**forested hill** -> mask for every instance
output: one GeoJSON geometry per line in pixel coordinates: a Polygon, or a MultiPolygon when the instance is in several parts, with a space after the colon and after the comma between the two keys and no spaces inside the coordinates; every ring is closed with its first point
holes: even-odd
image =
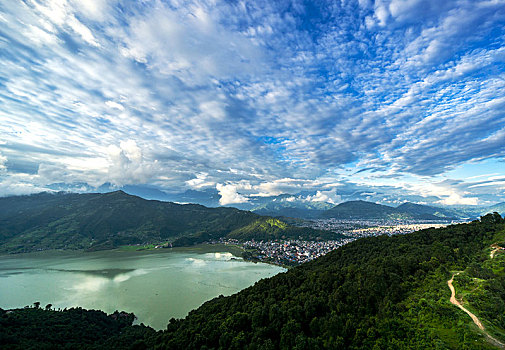
{"type": "Polygon", "coordinates": [[[258,239],[295,238],[316,239],[317,237],[330,238],[334,233],[290,226],[279,220],[260,216],[253,213],[232,208],[209,208],[194,204],[180,204],[143,199],[120,191],[98,194],[42,193],[34,195],[0,198],[0,251],[13,252],[24,252],[51,249],[109,249],[123,245],[153,243],[171,241],[176,245],[186,245],[227,236],[239,237],[243,239],[258,239]]]}
{"type": "MultiPolygon", "coordinates": [[[[112,328],[109,337],[99,341],[94,339],[94,348],[109,348],[113,343],[115,348],[196,349],[428,349],[495,349],[466,313],[450,303],[451,293],[447,284],[453,275],[457,298],[478,317],[490,335],[505,342],[505,253],[498,248],[505,246],[505,221],[497,214],[488,214],[479,221],[436,229],[429,229],[406,235],[389,237],[385,236],[359,239],[315,260],[268,279],[261,280],[254,285],[232,296],[215,298],[193,311],[184,319],[170,321],[165,331],[156,333],[148,328],[126,328],[119,333],[112,328]]],[[[26,344],[41,345],[61,345],[60,340],[66,336],[74,340],[83,336],[83,347],[89,346],[91,340],[83,335],[78,325],[70,329],[56,326],[54,311],[45,311],[51,323],[44,322],[40,311],[33,320],[29,317],[22,318],[23,327],[19,327],[18,309],[2,315],[0,331],[0,344],[6,340],[8,348],[25,348],[26,344]],[[37,332],[25,332],[31,327],[37,327],[37,332]]],[[[85,322],[82,329],[90,329],[92,320],[79,317],[76,322],[85,322]]]]}
{"type": "Polygon", "coordinates": [[[213,299],[181,320],[172,320],[158,342],[167,349],[279,349],[484,349],[493,348],[473,324],[469,316],[449,302],[450,293],[447,283],[454,271],[463,271],[456,279],[456,290],[466,294],[459,294],[495,337],[505,340],[505,256],[497,255],[493,261],[490,257],[491,243],[505,243],[505,222],[498,214],[485,216],[481,222],[457,225],[441,229],[429,229],[402,236],[365,238],[355,241],[316,260],[269,279],[263,280],[231,297],[213,299]],[[465,279],[478,279],[478,286],[463,284],[465,279]]]}

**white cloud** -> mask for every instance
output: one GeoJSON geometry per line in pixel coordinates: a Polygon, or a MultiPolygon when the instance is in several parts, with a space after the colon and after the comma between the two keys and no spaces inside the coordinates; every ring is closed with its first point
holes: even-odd
{"type": "Polygon", "coordinates": [[[6,167],[7,157],[3,155],[2,155],[1,151],[0,154],[0,173],[6,170],[8,168],[6,167]]]}
{"type": "Polygon", "coordinates": [[[118,109],[116,110],[124,111],[125,109],[123,105],[114,101],[106,101],[105,104],[109,107],[113,109],[118,109]]]}
{"type": "Polygon", "coordinates": [[[44,191],[49,191],[44,186],[39,184],[37,175],[19,174],[13,174],[8,172],[7,169],[0,169],[0,197],[12,195],[23,195],[41,192],[44,191]]]}
{"type": "Polygon", "coordinates": [[[225,108],[226,106],[224,104],[217,101],[207,101],[202,103],[201,103],[199,107],[202,113],[202,118],[209,118],[213,119],[224,120],[226,117],[225,108]]]}
{"type": "Polygon", "coordinates": [[[385,5],[378,1],[376,5],[375,12],[375,16],[378,20],[380,26],[386,26],[389,15],[389,13],[385,5]]]}
{"type": "Polygon", "coordinates": [[[219,202],[221,205],[225,205],[239,203],[244,203],[248,202],[248,199],[237,192],[237,186],[232,184],[221,184],[216,184],[216,188],[219,192],[220,198],[219,202]]]}
{"type": "Polygon", "coordinates": [[[434,202],[437,204],[450,205],[476,205],[481,204],[478,197],[469,197],[469,192],[465,190],[468,188],[468,184],[460,181],[446,179],[438,182],[429,181],[420,181],[399,183],[400,186],[425,198],[429,197],[440,198],[434,202]]]}
{"type": "Polygon", "coordinates": [[[63,27],[67,26],[72,29],[74,33],[78,34],[85,42],[94,46],[100,46],[90,29],[77,19],[74,14],[74,10],[70,4],[65,0],[50,0],[43,4],[34,1],[31,3],[37,11],[44,16],[48,20],[55,24],[57,26],[63,27]]]}
{"type": "Polygon", "coordinates": [[[130,18],[129,25],[120,37],[123,42],[121,51],[126,57],[130,57],[141,63],[145,63],[158,74],[169,75],[175,75],[189,85],[201,84],[207,82],[209,78],[225,79],[255,72],[262,69],[262,52],[254,42],[241,33],[225,28],[221,25],[222,15],[215,6],[206,6],[202,4],[192,4],[168,6],[159,3],[150,9],[143,15],[130,18]]]}
{"type": "Polygon", "coordinates": [[[505,179],[503,180],[495,181],[491,181],[484,183],[477,184],[469,186],[467,187],[469,188],[473,188],[486,186],[490,186],[501,185],[503,190],[504,187],[505,189],[505,179]]]}
{"type": "Polygon", "coordinates": [[[79,34],[84,41],[94,46],[100,46],[90,29],[81,23],[74,15],[70,15],[67,19],[67,24],[73,29],[75,33],[79,34]]]}
{"type": "Polygon", "coordinates": [[[84,1],[80,0],[71,0],[72,7],[76,9],[83,15],[90,19],[98,21],[104,21],[107,16],[106,16],[110,11],[110,6],[114,5],[115,1],[105,0],[88,0],[84,1]]]}
{"type": "Polygon", "coordinates": [[[294,194],[300,191],[303,187],[308,181],[302,179],[282,178],[267,182],[262,182],[257,185],[250,187],[254,190],[252,196],[263,197],[276,196],[282,194],[289,193],[294,194]]]}
{"type": "Polygon", "coordinates": [[[453,193],[447,197],[444,198],[438,202],[438,203],[446,205],[475,205],[479,204],[479,202],[478,198],[474,197],[464,197],[456,193],[453,193]]]}
{"type": "Polygon", "coordinates": [[[331,189],[333,190],[323,191],[317,191],[315,195],[311,196],[310,195],[306,197],[307,202],[308,201],[317,202],[324,202],[332,204],[337,204],[342,202],[342,200],[341,196],[337,194],[336,189],[331,189]]]}
{"type": "Polygon", "coordinates": [[[0,197],[8,196],[25,195],[47,191],[47,189],[43,187],[39,187],[30,183],[24,183],[20,182],[12,183],[7,183],[3,181],[0,184],[0,197]]]}
{"type": "Polygon", "coordinates": [[[195,189],[200,189],[208,187],[213,187],[217,184],[211,181],[206,181],[206,178],[207,180],[209,174],[204,172],[200,173],[197,173],[195,178],[185,181],[185,182],[190,188],[195,189]]]}
{"type": "Polygon", "coordinates": [[[32,24],[28,25],[24,33],[25,37],[26,36],[33,42],[37,45],[50,44],[54,44],[58,43],[59,39],[54,34],[47,31],[37,26],[31,25],[32,24]]]}
{"type": "Polygon", "coordinates": [[[108,172],[108,180],[113,184],[119,186],[127,184],[146,183],[155,172],[158,165],[157,161],[151,162],[144,159],[141,149],[139,148],[134,140],[130,140],[126,141],[121,141],[119,147],[111,144],[108,148],[109,163],[108,172]]]}

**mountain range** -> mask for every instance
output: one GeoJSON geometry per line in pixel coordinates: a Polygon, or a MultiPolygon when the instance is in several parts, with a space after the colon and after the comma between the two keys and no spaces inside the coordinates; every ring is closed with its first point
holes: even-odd
{"type": "MultiPolygon", "coordinates": [[[[290,217],[306,219],[317,219],[324,218],[347,219],[355,220],[362,219],[387,220],[440,220],[444,221],[459,220],[473,220],[489,213],[497,212],[501,214],[505,214],[505,203],[500,203],[492,206],[482,207],[440,207],[406,202],[396,207],[360,200],[349,201],[334,205],[324,202],[317,202],[299,201],[293,200],[287,201],[281,197],[275,200],[254,208],[250,210],[262,215],[290,217]]],[[[288,197],[292,200],[293,196],[288,197]]]]}
{"type": "Polygon", "coordinates": [[[196,204],[180,204],[145,199],[127,194],[121,191],[106,193],[90,193],[86,194],[64,193],[43,193],[32,195],[0,198],[0,251],[17,252],[52,249],[81,249],[92,250],[116,248],[122,245],[127,245],[170,242],[174,245],[188,245],[221,238],[259,239],[296,238],[312,239],[323,238],[338,238],[335,233],[291,226],[280,220],[229,207],[209,208],[196,204]]]}
{"type": "Polygon", "coordinates": [[[290,217],[308,219],[319,218],[324,211],[333,207],[334,205],[324,202],[318,202],[298,200],[290,194],[284,194],[266,199],[264,203],[255,206],[250,210],[261,215],[290,217]]]}
{"type": "Polygon", "coordinates": [[[350,201],[345,202],[325,211],[320,214],[320,218],[350,219],[359,220],[357,219],[390,220],[456,220],[465,218],[452,210],[411,203],[404,203],[397,207],[392,207],[365,201],[350,201]]]}
{"type": "MultiPolygon", "coordinates": [[[[476,219],[488,213],[498,212],[505,215],[505,202],[492,205],[437,205],[437,198],[426,198],[418,196],[414,196],[403,198],[404,204],[394,205],[389,203],[398,203],[399,198],[388,196],[382,196],[380,192],[372,196],[370,192],[356,191],[348,192],[342,191],[337,198],[341,203],[359,201],[372,202],[390,207],[398,208],[404,213],[398,217],[409,218],[413,216],[418,217],[423,214],[430,214],[443,219],[447,218],[466,219],[476,219]],[[416,207],[413,213],[412,208],[408,208],[406,216],[404,203],[410,206],[422,206],[427,208],[416,207]]],[[[244,203],[232,203],[226,205],[240,209],[252,211],[258,214],[276,217],[288,217],[306,219],[312,219],[321,218],[324,211],[336,207],[336,203],[329,199],[314,199],[316,192],[312,191],[304,191],[294,194],[285,193],[271,196],[250,196],[244,203]]],[[[200,204],[209,207],[221,207],[221,195],[216,188],[176,190],[170,192],[146,185],[126,185],[119,188],[123,192],[146,199],[172,202],[181,204],[190,203],[200,204]]],[[[95,189],[84,183],[78,183],[71,187],[70,192],[92,192],[105,193],[118,190],[119,189],[108,182],[95,189]]],[[[55,191],[69,191],[69,184],[53,184],[48,187],[55,191]]],[[[382,219],[388,219],[387,214],[382,219]]]]}
{"type": "MultiPolygon", "coordinates": [[[[136,245],[169,243],[173,245],[188,245],[221,238],[253,239],[268,240],[281,238],[294,239],[335,239],[342,236],[336,233],[292,226],[280,217],[311,218],[330,218],[348,220],[458,220],[474,218],[487,211],[471,213],[465,211],[408,203],[395,207],[364,201],[351,201],[332,206],[323,202],[311,202],[304,205],[301,201],[294,201],[286,195],[261,206],[254,212],[228,207],[209,208],[198,204],[183,204],[154,200],[148,200],[119,191],[105,193],[42,193],[31,195],[0,198],[0,251],[17,252],[52,249],[81,249],[92,250],[116,248],[122,245],[136,245]]],[[[489,211],[504,212],[505,204],[490,206],[489,211]]]]}

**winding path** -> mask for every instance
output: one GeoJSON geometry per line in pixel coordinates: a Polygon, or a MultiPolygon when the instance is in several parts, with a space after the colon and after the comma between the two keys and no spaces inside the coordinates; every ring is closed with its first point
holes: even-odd
{"type": "Polygon", "coordinates": [[[490,335],[488,333],[485,329],[478,317],[467,309],[456,299],[455,294],[455,289],[452,283],[455,276],[460,274],[460,272],[452,275],[451,279],[447,282],[451,292],[450,302],[458,307],[465,312],[471,317],[473,321],[482,331],[493,345],[497,346],[501,348],[505,348],[505,344],[502,343],[490,335]]]}
{"type": "Polygon", "coordinates": [[[501,250],[503,250],[503,248],[495,244],[491,245],[492,248],[494,248],[490,253],[490,258],[493,259],[496,253],[497,252],[501,250]]]}

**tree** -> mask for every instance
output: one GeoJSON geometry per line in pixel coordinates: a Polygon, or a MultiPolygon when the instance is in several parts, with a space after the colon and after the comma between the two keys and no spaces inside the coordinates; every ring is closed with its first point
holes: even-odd
{"type": "Polygon", "coordinates": [[[33,303],[35,309],[36,307],[38,309],[40,306],[40,302],[37,301],[33,303]]]}
{"type": "Polygon", "coordinates": [[[45,307],[46,310],[51,310],[52,304],[47,304],[45,307]]]}

